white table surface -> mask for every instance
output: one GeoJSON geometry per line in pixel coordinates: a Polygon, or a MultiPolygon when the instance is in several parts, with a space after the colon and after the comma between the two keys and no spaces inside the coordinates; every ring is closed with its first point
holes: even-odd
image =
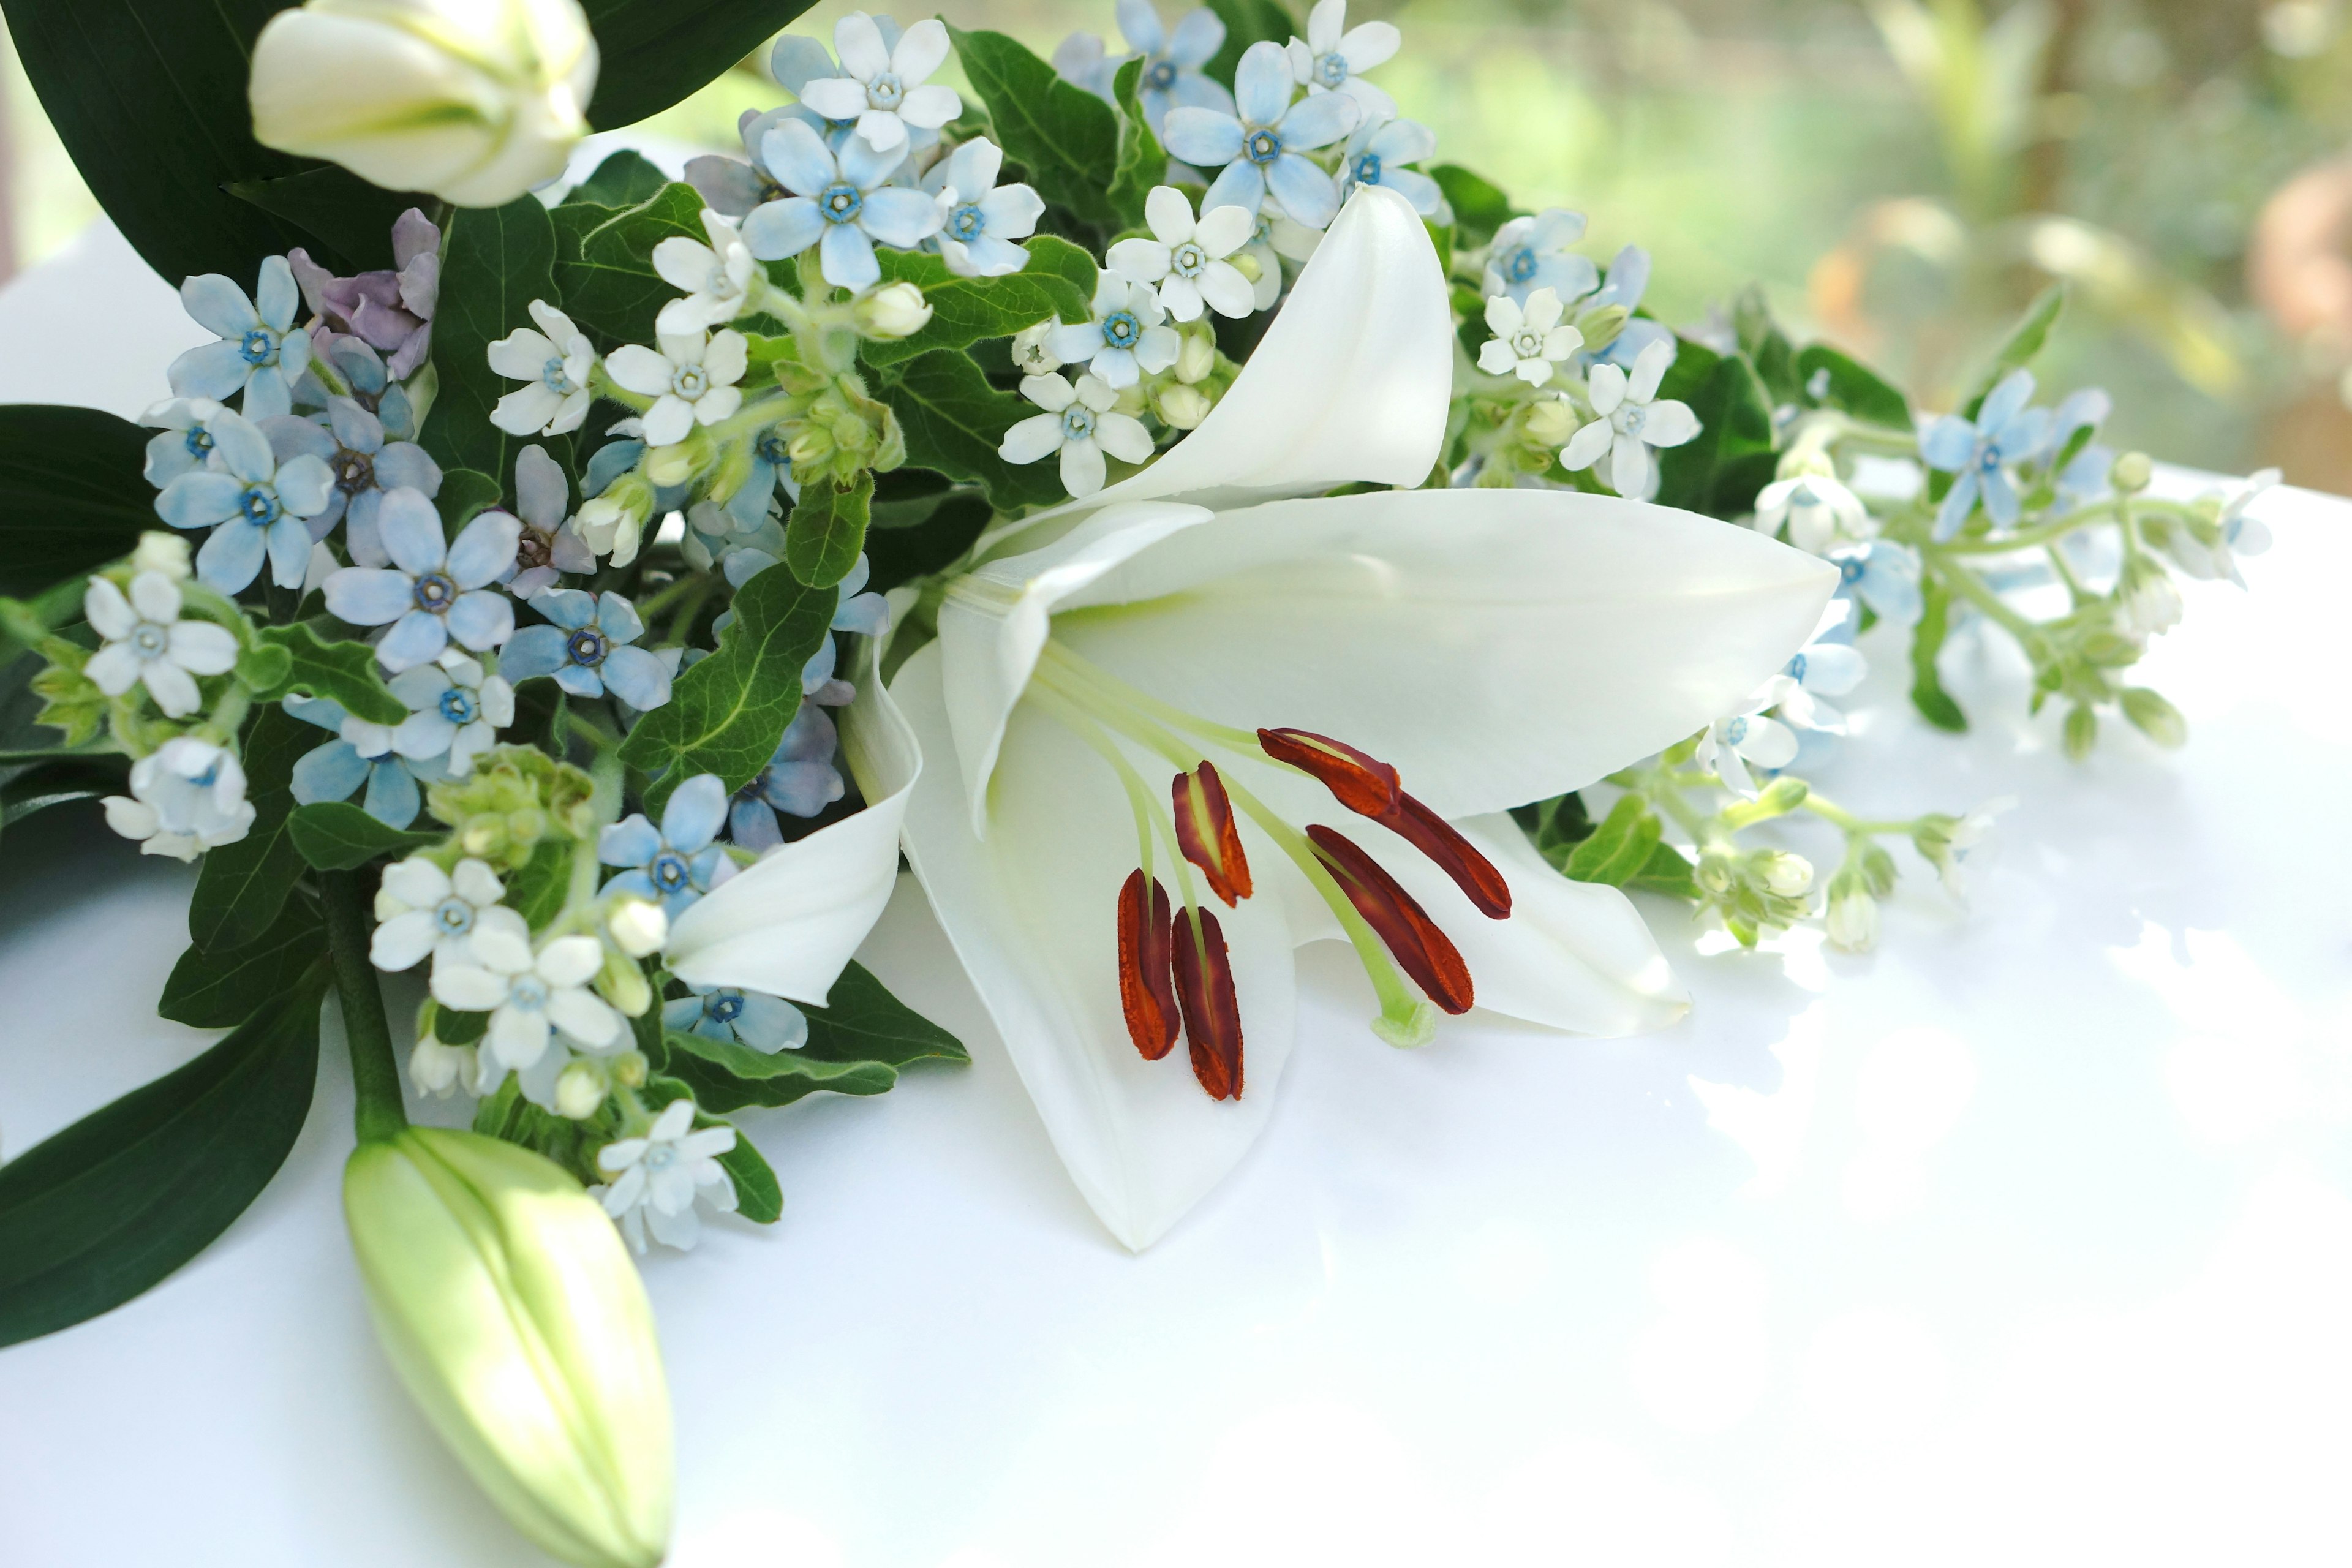
{"type": "MultiPolygon", "coordinates": [[[[2204,584],[2144,668],[2194,726],[2179,754],[2120,732],[2080,767],[2055,750],[2055,714],[2023,721],[2015,658],[1965,644],[1950,667],[1979,728],[1960,739],[1926,730],[1901,700],[1899,647],[1879,637],[1860,742],[1822,787],[1886,816],[2018,795],[1964,915],[1911,860],[1875,956],[1842,956],[1803,933],[1747,955],[1663,904],[1646,910],[1699,1003],[1682,1026],[1644,1039],[1576,1043],[1475,1017],[1419,1054],[1377,1044],[1344,952],[1309,954],[1299,1046],[1263,1142],[1226,1184],[1148,1256],[1127,1256],[1080,1203],[917,890],[905,883],[864,957],[899,994],[963,1036],[972,1066],[911,1072],[884,1099],[820,1099],[746,1120],[788,1194],[781,1225],[717,1224],[698,1251],[648,1266],[678,1413],[679,1567],[1384,1564],[2344,1563],[2352,1550],[2352,1031],[2343,588],[2352,569],[2346,503],[2287,491],[2267,504],[2278,548],[2247,566],[2253,592],[2204,584]]],[[[99,1321],[0,1353],[0,1563],[386,1567],[536,1563],[436,1445],[372,1342],[337,1204],[350,1133],[347,1068],[331,1038],[311,1121],[278,1178],[212,1249],[154,1291],[99,1321]]],[[[183,941],[188,871],[130,854],[85,813],[46,816],[0,844],[0,1148],[14,1153],[209,1043],[150,1009],[183,941]]],[[[135,414],[195,330],[104,228],[0,296],[0,400],[74,399],[135,414]]]]}

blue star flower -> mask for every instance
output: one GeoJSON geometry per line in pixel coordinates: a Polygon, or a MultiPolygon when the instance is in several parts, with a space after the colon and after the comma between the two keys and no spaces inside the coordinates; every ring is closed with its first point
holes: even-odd
{"type": "Polygon", "coordinates": [[[669,1000],[663,1005],[662,1019],[665,1029],[693,1033],[712,1040],[733,1041],[765,1053],[804,1047],[808,1035],[808,1022],[798,1007],[782,998],[736,988],[693,985],[691,996],[669,1000]]]}
{"type": "Polygon", "coordinates": [[[1904,545],[1875,540],[1868,543],[1828,552],[1827,558],[1840,569],[1837,596],[1859,600],[1879,616],[1902,626],[1916,625],[1924,610],[1917,553],[1904,545]]]}
{"type": "Polygon", "coordinates": [[[385,669],[399,672],[438,658],[452,639],[475,651],[486,651],[507,640],[513,631],[512,600],[491,586],[514,566],[521,523],[505,510],[486,510],[471,521],[454,543],[445,542],[442,523],[432,505],[417,489],[401,489],[386,493],[378,514],[382,542],[394,564],[386,569],[354,565],[329,574],[322,588],[329,612],[355,626],[392,625],[376,649],[385,669]]]}
{"type": "Polygon", "coordinates": [[[306,521],[328,507],[334,478],[327,463],[317,456],[299,455],[279,463],[265,433],[253,422],[232,411],[219,408],[201,423],[213,446],[205,466],[180,473],[166,484],[153,504],[160,518],[179,529],[214,528],[195,556],[199,580],[220,593],[236,594],[253,582],[267,559],[276,585],[293,589],[303,582],[313,542],[306,521]]]}
{"type": "Polygon", "coordinates": [[[400,731],[353,718],[338,704],[325,700],[288,699],[283,705],[289,715],[337,732],[338,738],[299,757],[292,769],[291,792],[298,804],[347,800],[364,784],[366,792],[362,804],[367,814],[394,828],[406,828],[423,806],[419,783],[430,784],[449,777],[446,752],[424,758],[403,755],[396,747],[400,731]]]}
{"type": "Polygon", "coordinates": [[[1482,286],[1487,295],[1507,294],[1523,305],[1530,292],[1551,287],[1564,304],[1577,301],[1593,291],[1599,283],[1598,270],[1591,259],[1568,248],[1581,239],[1587,224],[1584,215],[1569,209],[1553,207],[1533,216],[1510,220],[1494,234],[1485,268],[1482,286]]]}
{"type": "Polygon", "coordinates": [[[705,773],[684,781],[669,796],[659,829],[643,814],[635,814],[605,828],[599,839],[598,857],[604,865],[626,868],[606,884],[606,892],[627,892],[660,904],[672,921],[733,872],[733,863],[717,838],[728,817],[729,795],[718,775],[705,773]]]}
{"type": "Polygon", "coordinates": [[[286,258],[272,255],[263,261],[259,277],[259,305],[226,276],[213,273],[190,277],[181,285],[181,299],[190,316],[221,341],[184,352],[168,369],[169,383],[176,396],[223,399],[243,392],[242,413],[253,420],[291,412],[291,391],[304,371],[311,346],[309,334],[293,327],[302,297],[286,258]]]}
{"type": "Polygon", "coordinates": [[[511,680],[551,675],[568,694],[587,699],[610,693],[641,712],[661,706],[670,699],[671,669],[656,653],[629,646],[643,635],[644,626],[631,602],[612,591],[598,595],[579,590],[558,590],[541,595],[530,602],[550,623],[517,630],[501,653],[499,671],[511,680]]]}
{"type": "Polygon", "coordinates": [[[803,701],[768,764],[732,797],[729,816],[730,839],[740,847],[761,851],[783,842],[777,814],[813,818],[845,793],[845,782],[833,763],[837,742],[835,727],[827,710],[814,702],[803,701]]]}
{"type": "Polygon", "coordinates": [[[1355,98],[1337,91],[1312,95],[1294,103],[1292,68],[1281,45],[1262,39],[1244,53],[1235,72],[1236,113],[1188,106],[1171,109],[1165,120],[1165,146],[1171,155],[1203,168],[1222,168],[1200,205],[1202,212],[1230,204],[1255,213],[1268,193],[1293,220],[1318,231],[1327,226],[1339,211],[1339,191],[1333,177],[1302,154],[1339,140],[1354,129],[1361,114],[1355,98]]]}
{"type": "Polygon", "coordinates": [[[345,541],[352,561],[363,566],[383,566],[389,560],[378,531],[377,511],[387,491],[407,488],[428,498],[437,495],[443,475],[437,464],[416,443],[391,438],[383,420],[353,398],[334,395],[327,399],[328,423],[324,426],[310,418],[286,415],[262,423],[279,461],[306,453],[326,461],[335,479],[326,507],[307,521],[313,539],[323,539],[339,521],[346,522],[345,541]]]}
{"type": "Polygon", "coordinates": [[[1918,440],[1921,458],[1932,468],[1957,475],[1938,510],[1933,536],[1939,541],[1955,535],[1979,501],[1998,527],[2013,527],[2021,512],[2020,498],[2007,469],[2037,455],[2047,445],[2051,429],[2051,411],[2026,407],[2036,387],[2032,374],[2021,369],[2012,372],[1985,395],[1973,423],[1958,416],[1942,416],[1928,423],[1918,440]]]}

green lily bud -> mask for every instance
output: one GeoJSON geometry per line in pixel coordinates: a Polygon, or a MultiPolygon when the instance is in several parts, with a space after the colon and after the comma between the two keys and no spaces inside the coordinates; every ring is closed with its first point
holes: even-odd
{"type": "Polygon", "coordinates": [[[627,1252],[600,1205],[555,1164],[531,1152],[472,1132],[415,1127],[359,1147],[346,1166],[345,1213],[377,1331],[410,1394],[485,1491],[519,1530],[552,1555],[582,1568],[653,1568],[667,1551],[673,1487],[670,1409],[650,1309],[627,1252]]]}

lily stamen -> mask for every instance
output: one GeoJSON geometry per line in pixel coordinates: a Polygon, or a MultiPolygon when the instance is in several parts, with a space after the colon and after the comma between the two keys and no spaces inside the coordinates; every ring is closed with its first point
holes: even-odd
{"type": "Polygon", "coordinates": [[[1211,889],[1230,909],[1252,893],[1253,882],[1225,787],[1213,764],[1203,759],[1192,773],[1179,773],[1171,784],[1177,845],[1184,858],[1202,870],[1211,889]]]}

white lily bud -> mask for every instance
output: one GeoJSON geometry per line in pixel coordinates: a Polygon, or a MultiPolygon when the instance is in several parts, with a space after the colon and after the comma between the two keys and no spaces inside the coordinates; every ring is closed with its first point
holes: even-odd
{"type": "Polygon", "coordinates": [[[910,337],[929,322],[934,311],[918,286],[906,280],[882,286],[857,299],[853,308],[853,316],[858,333],[870,340],[887,341],[910,337]]]}
{"type": "Polygon", "coordinates": [[[595,1066],[585,1060],[576,1060],[561,1070],[554,1088],[554,1108],[557,1115],[579,1121],[593,1115],[604,1105],[608,1090],[604,1077],[595,1066]]]}
{"type": "Polygon", "coordinates": [[[424,190],[460,206],[497,206],[556,176],[588,128],[583,111],[597,78],[597,47],[579,0],[312,0],[272,16],[255,42],[248,87],[255,138],[268,147],[336,163],[387,190],[424,190]]]}
{"type": "Polygon", "coordinates": [[[667,1549],[673,1489],[670,1409],[649,1305],[629,1257],[602,1206],[555,1164],[518,1146],[469,1132],[415,1126],[353,1152],[343,1181],[346,1219],[378,1333],[409,1393],[476,1480],[519,1530],[552,1555],[583,1568],[654,1568],[667,1549]]]}
{"type": "Polygon", "coordinates": [[[130,561],[132,574],[151,571],[157,572],[175,582],[187,580],[192,574],[191,548],[188,539],[182,534],[154,531],[142,533],[130,561]]]}

